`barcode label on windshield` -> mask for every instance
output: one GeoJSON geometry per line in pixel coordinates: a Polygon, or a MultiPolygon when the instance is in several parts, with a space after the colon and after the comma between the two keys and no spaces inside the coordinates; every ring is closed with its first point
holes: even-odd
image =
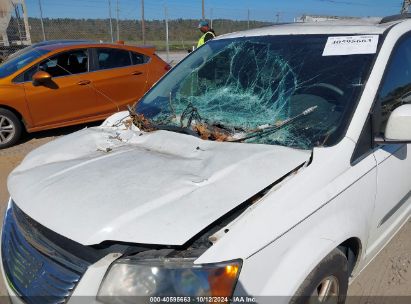
{"type": "Polygon", "coordinates": [[[377,50],[379,35],[362,35],[360,36],[349,36],[329,37],[323,52],[323,56],[334,56],[345,55],[368,54],[375,54],[377,50]]]}

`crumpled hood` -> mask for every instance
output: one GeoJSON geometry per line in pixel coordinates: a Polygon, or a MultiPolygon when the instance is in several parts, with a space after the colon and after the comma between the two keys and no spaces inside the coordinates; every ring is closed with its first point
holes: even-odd
{"type": "Polygon", "coordinates": [[[191,136],[164,131],[148,133],[104,127],[86,129],[58,139],[35,150],[9,175],[8,186],[12,198],[23,211],[39,223],[60,234],[84,245],[97,244],[107,240],[147,244],[182,245],[210,224],[309,159],[310,152],[275,146],[204,141],[191,136]]]}

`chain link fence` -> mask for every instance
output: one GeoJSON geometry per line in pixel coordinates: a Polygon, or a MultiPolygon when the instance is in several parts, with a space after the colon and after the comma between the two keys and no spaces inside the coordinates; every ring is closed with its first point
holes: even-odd
{"type": "MultiPolygon", "coordinates": [[[[10,10],[10,19],[7,29],[7,34],[10,41],[24,41],[26,42],[7,46],[9,54],[26,44],[35,43],[47,40],[89,40],[105,42],[125,41],[127,44],[155,46],[159,51],[185,51],[193,47],[200,36],[197,26],[202,14],[201,7],[201,1],[191,1],[182,6],[181,1],[173,0],[159,1],[145,0],[144,15],[145,13],[144,32],[142,26],[142,0],[25,0],[28,9],[10,10]],[[29,40],[20,38],[29,35],[29,40]],[[25,27],[29,33],[25,33],[25,27]],[[192,18],[185,18],[184,15],[192,18]]],[[[274,11],[271,12],[253,10],[242,8],[206,7],[205,15],[218,35],[230,32],[259,27],[276,22],[280,22],[279,13],[274,11]]],[[[19,1],[24,3],[24,0],[0,0],[0,16],[2,1],[19,1]]]]}
{"type": "Polygon", "coordinates": [[[0,62],[10,54],[31,44],[30,33],[25,4],[24,0],[0,0],[0,62]]]}
{"type": "MultiPolygon", "coordinates": [[[[146,45],[152,45],[161,51],[168,49],[172,51],[185,51],[193,47],[200,36],[197,26],[202,17],[202,0],[161,0],[17,0],[0,0],[0,29],[7,27],[5,35],[0,33],[0,57],[5,51],[10,53],[21,48],[25,45],[46,40],[89,40],[107,42],[122,40],[129,44],[146,45]],[[6,35],[8,43],[4,43],[6,35]],[[143,29],[143,14],[145,20],[143,29]]],[[[298,6],[292,11],[285,11],[278,8],[279,3],[274,3],[265,9],[242,7],[231,2],[211,0],[205,0],[205,18],[212,26],[218,35],[230,32],[261,27],[269,24],[296,21],[298,17],[311,12],[303,11],[302,7],[298,6]]],[[[365,4],[350,2],[328,1],[339,5],[334,7],[336,13],[344,6],[350,5],[361,9],[365,4]]],[[[395,10],[399,10],[400,2],[391,5],[395,10]]],[[[371,14],[373,6],[367,7],[371,14]]],[[[325,7],[326,1],[320,0],[325,7]]]]}

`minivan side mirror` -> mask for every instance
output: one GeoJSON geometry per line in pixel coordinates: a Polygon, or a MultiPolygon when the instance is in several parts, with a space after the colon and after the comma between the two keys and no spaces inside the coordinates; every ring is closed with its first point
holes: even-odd
{"type": "Polygon", "coordinates": [[[393,111],[389,117],[386,127],[385,132],[385,143],[411,143],[411,104],[405,104],[400,106],[393,111]]]}
{"type": "Polygon", "coordinates": [[[50,74],[44,71],[38,71],[33,75],[32,79],[33,85],[36,86],[42,85],[50,81],[51,81],[52,77],[50,74]]]}

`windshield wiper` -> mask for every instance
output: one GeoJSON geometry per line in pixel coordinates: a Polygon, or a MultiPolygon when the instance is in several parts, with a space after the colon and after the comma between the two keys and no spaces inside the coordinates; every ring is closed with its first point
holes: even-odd
{"type": "Polygon", "coordinates": [[[190,128],[188,127],[184,127],[169,125],[155,125],[155,128],[158,130],[163,130],[168,131],[185,134],[190,135],[197,137],[199,137],[199,134],[190,128]]]}
{"type": "Polygon", "coordinates": [[[133,123],[139,130],[147,132],[155,131],[156,127],[151,120],[147,118],[142,114],[137,113],[135,109],[135,106],[131,107],[130,105],[127,106],[129,114],[129,115],[132,120],[133,123]]]}
{"type": "Polygon", "coordinates": [[[287,119],[277,124],[268,126],[256,131],[250,135],[244,137],[239,139],[234,140],[230,140],[230,142],[241,142],[254,138],[261,137],[272,134],[276,132],[284,127],[297,120],[312,113],[316,110],[318,106],[314,106],[305,110],[299,114],[293,117],[287,119]]]}
{"type": "Polygon", "coordinates": [[[183,111],[181,115],[180,122],[180,126],[183,127],[184,127],[184,121],[187,117],[187,121],[186,128],[187,128],[191,126],[194,119],[197,123],[201,123],[202,119],[197,109],[190,101],[187,106],[183,111]]]}
{"type": "Polygon", "coordinates": [[[149,132],[159,130],[171,131],[173,132],[185,134],[190,135],[197,137],[200,135],[189,127],[178,126],[157,124],[147,118],[142,114],[137,113],[133,107],[128,106],[128,108],[129,114],[132,119],[134,125],[140,129],[142,131],[149,132]]]}

